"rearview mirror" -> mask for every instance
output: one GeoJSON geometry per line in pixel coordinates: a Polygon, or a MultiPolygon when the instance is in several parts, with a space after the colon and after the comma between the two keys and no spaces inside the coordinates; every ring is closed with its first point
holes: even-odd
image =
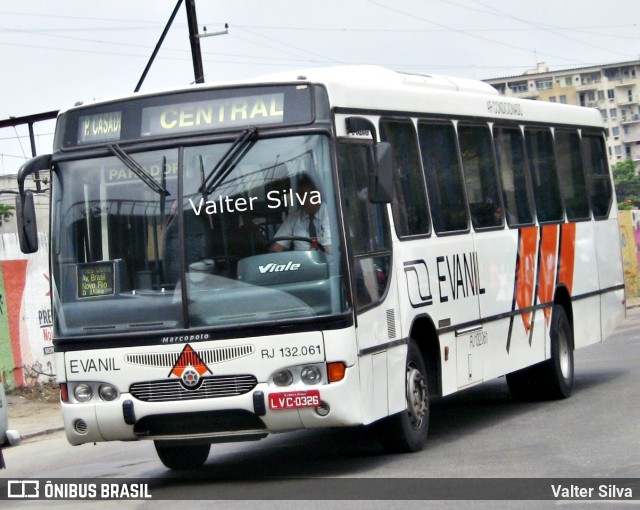
{"type": "Polygon", "coordinates": [[[52,160],[51,155],[40,155],[28,161],[19,169],[17,178],[19,191],[16,197],[16,214],[20,247],[22,252],[26,254],[33,253],[38,250],[38,235],[35,208],[33,192],[29,190],[24,190],[24,184],[27,177],[40,171],[50,169],[52,160]]]}
{"type": "Polygon", "coordinates": [[[33,253],[38,250],[38,238],[36,217],[34,200],[32,191],[28,190],[16,196],[16,212],[18,230],[18,234],[21,251],[26,254],[33,253]]]}

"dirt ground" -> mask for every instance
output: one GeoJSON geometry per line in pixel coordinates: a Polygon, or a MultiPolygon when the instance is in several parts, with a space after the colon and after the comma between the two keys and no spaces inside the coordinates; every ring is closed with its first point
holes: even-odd
{"type": "Polygon", "coordinates": [[[6,394],[15,397],[21,397],[28,400],[37,400],[43,402],[49,402],[58,403],[59,399],[59,389],[57,385],[51,384],[40,384],[29,387],[18,388],[6,394]]]}

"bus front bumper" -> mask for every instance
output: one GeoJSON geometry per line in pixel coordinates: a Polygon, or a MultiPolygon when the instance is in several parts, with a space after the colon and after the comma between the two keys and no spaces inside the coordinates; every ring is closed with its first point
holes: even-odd
{"type": "Polygon", "coordinates": [[[157,440],[174,440],[210,443],[261,439],[271,433],[302,429],[358,425],[362,423],[361,401],[356,367],[346,368],[344,379],[339,382],[303,388],[299,387],[287,388],[290,392],[314,389],[319,391],[321,404],[317,406],[288,409],[270,409],[269,395],[283,390],[260,382],[251,392],[239,396],[163,402],[147,402],[135,399],[130,393],[124,393],[114,402],[84,403],[63,403],[62,408],[67,439],[73,445],[102,441],[152,439],[157,440]]]}

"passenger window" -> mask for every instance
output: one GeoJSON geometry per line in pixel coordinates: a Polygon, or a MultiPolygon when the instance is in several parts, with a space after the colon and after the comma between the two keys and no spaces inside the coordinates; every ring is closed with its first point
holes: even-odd
{"type": "Polygon", "coordinates": [[[600,135],[592,134],[583,134],[582,138],[583,158],[583,162],[586,175],[593,214],[596,219],[607,219],[612,201],[612,195],[611,182],[608,167],[604,142],[600,135]]]}
{"type": "Polygon", "coordinates": [[[498,227],[504,224],[504,215],[500,198],[492,147],[491,135],[488,126],[472,126],[458,125],[458,136],[462,158],[462,164],[472,223],[475,229],[498,227]]]}
{"type": "Polygon", "coordinates": [[[442,233],[468,230],[468,218],[465,199],[465,195],[458,155],[454,126],[449,123],[435,123],[420,122],[418,130],[420,146],[434,228],[437,233],[442,233]]]}
{"type": "Polygon", "coordinates": [[[356,310],[368,308],[381,300],[385,293],[389,280],[391,261],[391,244],[385,204],[372,204],[368,198],[368,169],[372,166],[371,148],[367,145],[348,143],[339,144],[338,152],[339,164],[343,188],[345,219],[347,234],[350,238],[354,257],[353,285],[356,310]]]}
{"type": "Polygon", "coordinates": [[[420,164],[415,128],[410,121],[398,121],[384,120],[380,122],[381,132],[381,139],[388,142],[392,145],[396,164],[394,175],[394,198],[392,206],[395,227],[398,237],[426,234],[430,233],[430,221],[423,173],[420,164]]]}
{"type": "Polygon", "coordinates": [[[542,223],[563,221],[563,211],[558,181],[551,131],[547,129],[539,129],[525,128],[525,138],[533,192],[538,221],[542,223]]]}
{"type": "Polygon", "coordinates": [[[579,134],[575,131],[555,130],[555,143],[559,178],[567,217],[570,220],[589,219],[590,213],[585,178],[583,170],[579,134]]]}
{"type": "Polygon", "coordinates": [[[534,221],[531,204],[528,180],[526,176],[524,152],[524,143],[521,130],[516,127],[496,127],[494,133],[496,152],[504,202],[507,222],[510,227],[530,224],[534,221]]]}

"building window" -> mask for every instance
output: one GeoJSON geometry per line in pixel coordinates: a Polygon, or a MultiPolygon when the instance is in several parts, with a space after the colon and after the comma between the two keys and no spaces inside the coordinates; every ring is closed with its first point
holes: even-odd
{"type": "Polygon", "coordinates": [[[619,127],[615,126],[611,128],[611,136],[614,137],[619,137],[619,127]]]}
{"type": "Polygon", "coordinates": [[[538,80],[534,83],[536,83],[536,89],[539,90],[548,89],[552,88],[552,83],[553,83],[551,78],[545,78],[547,79],[538,80]]]}
{"type": "Polygon", "coordinates": [[[569,87],[572,86],[572,78],[570,77],[565,77],[565,86],[569,87]]]}
{"type": "Polygon", "coordinates": [[[526,82],[522,82],[524,83],[519,83],[511,84],[509,87],[513,93],[519,93],[526,92],[528,91],[528,87],[526,82]]]}
{"type": "Polygon", "coordinates": [[[601,109],[600,112],[602,116],[603,120],[605,120],[606,122],[607,118],[608,118],[606,109],[601,109]]]}
{"type": "Polygon", "coordinates": [[[607,92],[607,96],[609,100],[613,100],[615,96],[614,93],[614,89],[608,89],[607,92]]]}
{"type": "Polygon", "coordinates": [[[559,102],[563,104],[567,104],[567,96],[565,95],[561,95],[559,98],[559,102]]]}
{"type": "Polygon", "coordinates": [[[554,104],[556,101],[556,97],[554,96],[549,97],[549,102],[553,102],[554,104]]]}
{"type": "Polygon", "coordinates": [[[619,145],[618,145],[614,147],[614,154],[617,156],[621,156],[622,152],[622,147],[619,145]]]}
{"type": "Polygon", "coordinates": [[[611,108],[609,111],[609,115],[611,119],[616,119],[617,117],[617,109],[615,108],[611,108]]]}
{"type": "Polygon", "coordinates": [[[598,90],[597,93],[599,102],[600,101],[604,101],[605,97],[604,95],[604,91],[602,90],[598,90]]]}

